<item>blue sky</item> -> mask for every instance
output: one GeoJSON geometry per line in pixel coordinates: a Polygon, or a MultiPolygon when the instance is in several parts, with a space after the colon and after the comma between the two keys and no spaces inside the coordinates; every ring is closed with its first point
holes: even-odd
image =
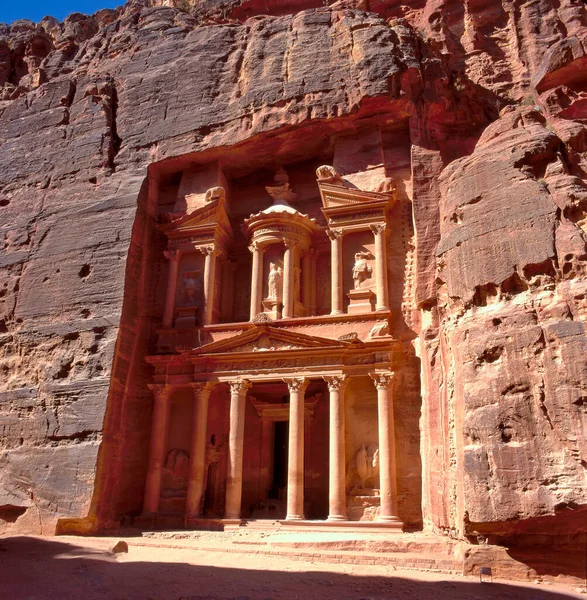
{"type": "Polygon", "coordinates": [[[80,12],[86,14],[91,14],[102,8],[114,8],[120,5],[124,4],[124,0],[7,0],[0,0],[0,22],[7,23],[11,23],[16,20],[25,18],[37,22],[41,20],[44,16],[50,15],[55,17],[61,21],[68,15],[74,12],[80,12]]]}

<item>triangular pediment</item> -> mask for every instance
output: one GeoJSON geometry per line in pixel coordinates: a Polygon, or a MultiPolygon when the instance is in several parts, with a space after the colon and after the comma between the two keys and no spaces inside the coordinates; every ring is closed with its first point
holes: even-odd
{"type": "Polygon", "coordinates": [[[393,192],[384,193],[374,192],[368,192],[338,184],[328,183],[323,183],[319,181],[318,184],[322,200],[323,208],[340,208],[368,204],[388,204],[392,202],[394,196],[393,192]]]}
{"type": "Polygon", "coordinates": [[[307,335],[284,330],[266,325],[260,325],[229,338],[210,343],[192,351],[193,354],[245,353],[251,352],[286,351],[312,349],[344,349],[350,346],[357,345],[357,341],[337,340],[307,335]]]}
{"type": "Polygon", "coordinates": [[[204,227],[220,224],[229,226],[228,216],[227,216],[223,201],[218,200],[214,200],[188,214],[182,216],[169,223],[161,225],[161,230],[168,235],[175,232],[179,232],[184,233],[204,227]]]}

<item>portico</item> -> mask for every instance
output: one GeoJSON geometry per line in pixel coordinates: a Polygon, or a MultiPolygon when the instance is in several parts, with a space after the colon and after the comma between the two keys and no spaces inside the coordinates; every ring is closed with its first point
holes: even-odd
{"type": "Polygon", "coordinates": [[[149,360],[156,370],[153,389],[157,404],[154,410],[148,484],[145,491],[145,512],[156,516],[160,511],[158,499],[161,495],[161,470],[171,449],[164,444],[168,434],[170,397],[175,390],[190,390],[193,395],[193,416],[184,518],[187,527],[202,519],[208,461],[205,450],[210,434],[207,417],[208,405],[213,390],[228,390],[229,416],[226,456],[225,500],[223,518],[233,522],[245,517],[243,506],[267,501],[270,485],[268,469],[259,468],[259,494],[253,503],[250,491],[243,503],[243,457],[248,446],[260,446],[261,462],[266,468],[270,453],[270,425],[278,420],[288,422],[286,505],[285,522],[305,521],[305,468],[309,461],[304,456],[306,448],[311,448],[306,429],[312,427],[312,419],[317,406],[323,403],[329,426],[319,433],[328,435],[328,469],[321,476],[327,479],[328,507],[327,522],[347,521],[347,480],[345,420],[345,393],[353,379],[374,382],[373,390],[378,396],[378,423],[372,423],[379,430],[381,507],[377,521],[393,528],[402,526],[397,515],[397,496],[395,450],[395,433],[393,427],[393,363],[398,361],[396,344],[388,339],[363,343],[355,338],[336,340],[290,332],[262,322],[233,337],[208,344],[173,358],[152,356],[149,360]],[[260,435],[247,439],[245,421],[257,417],[261,420],[260,435]],[[287,394],[270,402],[264,389],[274,389],[278,383],[287,394]],[[250,405],[254,407],[255,417],[246,412],[250,405]],[[315,393],[318,385],[328,393],[315,393]],[[305,393],[311,385],[314,392],[309,396],[305,393]]]}

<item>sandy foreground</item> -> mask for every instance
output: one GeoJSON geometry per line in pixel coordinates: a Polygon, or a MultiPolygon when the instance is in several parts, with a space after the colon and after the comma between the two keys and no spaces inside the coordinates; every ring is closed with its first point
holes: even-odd
{"type": "Polygon", "coordinates": [[[511,583],[496,580],[492,583],[482,584],[475,578],[407,570],[391,569],[387,566],[335,564],[294,561],[288,558],[241,553],[237,554],[191,549],[133,545],[133,538],[125,538],[129,543],[129,553],[113,555],[108,551],[119,538],[29,537],[0,537],[0,600],[39,600],[43,599],[76,600],[110,599],[115,600],[275,600],[279,599],[360,600],[406,599],[471,600],[485,599],[552,600],[559,598],[587,598],[576,586],[511,583]]]}

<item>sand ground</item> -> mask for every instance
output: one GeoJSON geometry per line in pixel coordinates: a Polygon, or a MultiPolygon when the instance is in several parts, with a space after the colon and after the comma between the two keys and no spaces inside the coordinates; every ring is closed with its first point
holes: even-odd
{"type": "Polygon", "coordinates": [[[181,548],[165,548],[133,545],[133,538],[125,538],[129,543],[129,554],[112,555],[109,550],[119,538],[29,537],[0,537],[0,600],[7,600],[244,600],[292,600],[296,599],[341,600],[381,600],[385,599],[468,600],[500,599],[509,600],[553,600],[559,598],[587,598],[575,586],[511,583],[496,580],[492,583],[480,584],[477,578],[426,572],[397,570],[375,565],[326,564],[292,560],[288,558],[241,553],[236,554],[181,548]]]}

